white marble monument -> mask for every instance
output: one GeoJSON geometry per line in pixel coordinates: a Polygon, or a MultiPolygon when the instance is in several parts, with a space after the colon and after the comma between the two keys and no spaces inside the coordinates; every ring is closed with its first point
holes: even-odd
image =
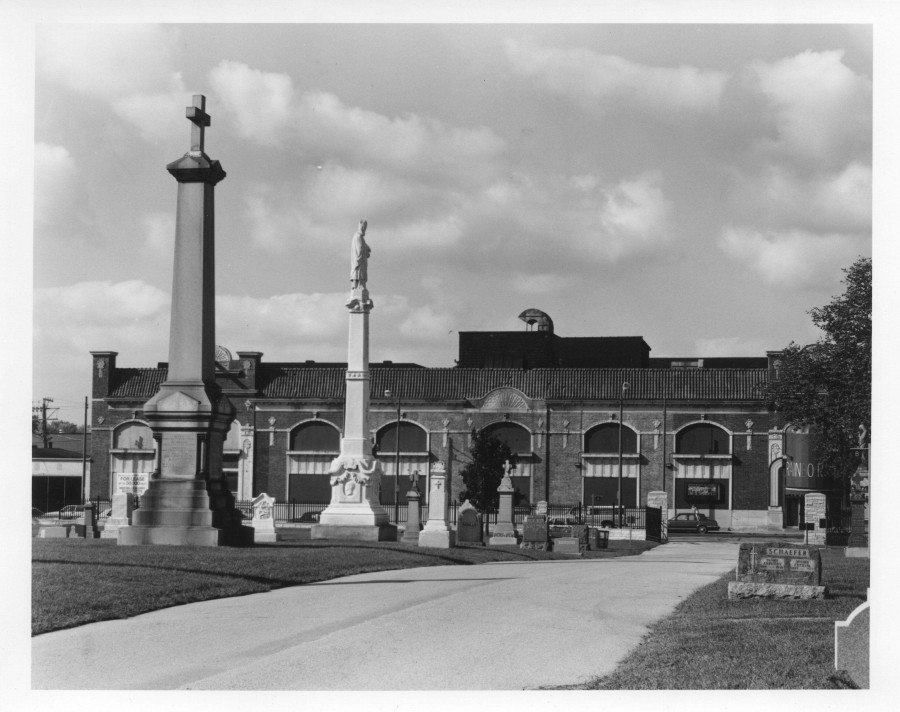
{"type": "Polygon", "coordinates": [[[251,501],[252,511],[252,517],[251,524],[254,529],[254,542],[257,543],[263,542],[268,543],[276,542],[280,540],[279,532],[275,528],[274,505],[276,499],[266,493],[262,493],[251,501]]]}
{"type": "Polygon", "coordinates": [[[431,483],[429,495],[428,519],[418,538],[418,546],[429,548],[452,548],[455,544],[455,533],[448,524],[448,517],[449,499],[447,491],[447,475],[445,466],[443,462],[437,462],[432,470],[430,479],[431,483]]]}
{"type": "Polygon", "coordinates": [[[318,524],[311,529],[312,539],[344,539],[378,541],[397,541],[397,527],[389,523],[388,514],[378,501],[383,471],[381,463],[373,457],[368,421],[370,394],[369,361],[369,313],[374,308],[367,289],[368,261],[371,251],[365,239],[367,223],[361,220],[351,242],[350,296],[346,304],[349,314],[348,365],[346,376],[345,419],[339,455],[330,466],[332,495],[330,504],[322,513],[318,524]]]}

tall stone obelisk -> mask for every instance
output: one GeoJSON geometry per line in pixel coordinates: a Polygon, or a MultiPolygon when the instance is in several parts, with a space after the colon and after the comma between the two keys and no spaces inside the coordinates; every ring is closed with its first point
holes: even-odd
{"type": "Polygon", "coordinates": [[[185,114],[193,125],[190,150],[166,168],[178,181],[177,210],[168,374],[160,389],[143,407],[157,444],[157,466],[129,526],[119,530],[118,544],[216,545],[252,543],[252,528],[243,526],[222,471],[223,442],[236,412],[215,383],[214,186],[227,176],[218,160],[212,160],[204,153],[204,129],[211,124],[203,95],[195,95],[185,114]]]}
{"type": "Polygon", "coordinates": [[[372,252],[365,240],[366,222],[361,220],[351,242],[351,285],[350,298],[346,303],[349,313],[348,365],[346,375],[345,418],[340,454],[330,465],[332,495],[330,504],[322,513],[318,524],[312,528],[311,537],[317,539],[342,539],[384,541],[396,541],[397,528],[389,523],[388,515],[379,502],[379,495],[383,470],[380,462],[374,458],[368,426],[368,415],[370,399],[369,360],[369,314],[373,307],[367,288],[368,258],[372,252]]]}

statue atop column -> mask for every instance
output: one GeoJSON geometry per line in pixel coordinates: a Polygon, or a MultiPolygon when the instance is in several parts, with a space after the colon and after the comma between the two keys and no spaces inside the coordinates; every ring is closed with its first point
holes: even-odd
{"type": "Polygon", "coordinates": [[[350,275],[351,287],[353,289],[360,287],[365,289],[367,285],[367,264],[372,250],[365,240],[365,234],[367,227],[367,221],[360,220],[358,227],[352,238],[351,245],[351,271],[350,275]]]}

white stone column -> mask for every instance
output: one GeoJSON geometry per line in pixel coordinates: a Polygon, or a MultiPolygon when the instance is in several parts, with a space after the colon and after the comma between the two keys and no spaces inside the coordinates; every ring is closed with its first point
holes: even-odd
{"type": "MultiPolygon", "coordinates": [[[[349,311],[348,362],[346,377],[345,418],[340,454],[330,466],[332,494],[330,505],[321,513],[319,523],[312,528],[311,537],[315,539],[388,540],[393,541],[397,539],[397,527],[390,524],[388,515],[379,502],[382,473],[381,463],[373,457],[368,425],[369,400],[369,314],[374,306],[364,280],[354,283],[346,305],[349,311]]],[[[357,237],[365,232],[365,223],[361,222],[357,237]]]]}
{"type": "Polygon", "coordinates": [[[449,500],[447,489],[447,473],[443,462],[439,462],[432,468],[430,480],[428,519],[419,536],[418,542],[420,547],[433,548],[449,548],[455,546],[455,532],[451,530],[448,524],[449,500]]]}

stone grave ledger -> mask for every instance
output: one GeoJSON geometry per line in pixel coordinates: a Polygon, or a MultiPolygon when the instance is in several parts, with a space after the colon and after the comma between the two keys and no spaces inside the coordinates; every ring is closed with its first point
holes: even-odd
{"type": "Polygon", "coordinates": [[[764,543],[743,543],[740,547],[735,581],[729,582],[728,595],[729,599],[750,598],[801,599],[823,599],[828,591],[821,584],[822,572],[820,551],[814,546],[777,542],[764,543]]]}

